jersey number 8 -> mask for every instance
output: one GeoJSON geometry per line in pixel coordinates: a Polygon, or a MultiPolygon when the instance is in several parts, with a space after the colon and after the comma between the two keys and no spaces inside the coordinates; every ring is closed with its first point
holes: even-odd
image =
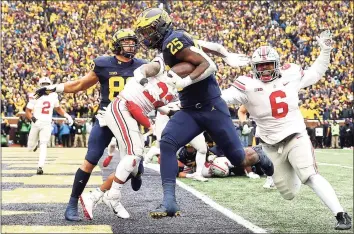
{"type": "MultiPolygon", "coordinates": [[[[117,96],[124,88],[125,82],[125,79],[123,77],[119,76],[109,77],[109,100],[113,100],[113,98],[117,96]]],[[[129,77],[126,81],[127,81],[131,78],[129,77]]]]}

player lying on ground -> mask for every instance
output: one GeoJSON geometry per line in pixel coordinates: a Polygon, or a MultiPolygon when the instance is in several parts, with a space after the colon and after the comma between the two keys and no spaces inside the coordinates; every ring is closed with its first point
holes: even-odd
{"type": "MultiPolygon", "coordinates": [[[[240,121],[240,125],[243,125],[244,122],[247,121],[247,110],[244,105],[241,105],[238,110],[238,117],[240,121]]],[[[275,187],[273,180],[271,176],[267,176],[267,178],[265,184],[264,183],[263,188],[270,189],[274,189],[275,187]]],[[[258,135],[258,131],[257,133],[258,128],[256,126],[256,130],[255,134],[256,138],[258,135]]]]}
{"type": "MultiPolygon", "coordinates": [[[[172,67],[180,63],[185,64],[185,71],[190,71],[184,76],[169,71],[170,78],[169,83],[179,89],[179,98],[183,110],[177,112],[167,124],[162,134],[160,143],[161,153],[161,160],[160,169],[164,196],[162,204],[155,210],[150,213],[151,217],[156,218],[179,215],[180,211],[175,198],[176,175],[178,170],[176,156],[178,149],[189,142],[203,131],[207,131],[215,141],[223,150],[230,161],[234,165],[250,166],[259,163],[266,174],[273,175],[273,164],[261,150],[255,157],[246,157],[237,133],[233,125],[227,105],[221,98],[221,92],[214,75],[217,68],[215,64],[204,51],[226,58],[232,57],[225,48],[217,44],[194,40],[186,31],[173,29],[169,15],[164,10],[157,8],[152,8],[146,10],[139,15],[135,25],[135,31],[140,40],[141,45],[149,49],[161,51],[166,67],[172,67]]],[[[140,79],[150,77],[146,73],[154,69],[154,65],[140,68],[140,79]]],[[[160,69],[159,65],[155,63],[156,71],[160,69]]],[[[230,61],[236,63],[241,60],[230,61]]]]}
{"type": "Polygon", "coordinates": [[[280,59],[276,50],[268,46],[262,46],[253,53],[251,63],[253,71],[252,77],[241,76],[236,79],[232,87],[223,91],[223,98],[230,104],[243,104],[257,124],[258,132],[264,150],[274,163],[275,169],[273,180],[280,194],[287,200],[293,199],[299,190],[302,183],[309,186],[334,214],[337,220],[335,230],[351,229],[351,218],[344,210],[340,204],[335,192],[327,180],[318,173],[312,145],[306,131],[305,123],[298,106],[299,101],[298,94],[300,89],[313,85],[324,75],[329,66],[332,42],[332,37],[330,31],[323,31],[317,40],[321,50],[319,56],[308,70],[303,71],[299,65],[291,64],[280,65],[280,59]]]}
{"type": "MultiPolygon", "coordinates": [[[[87,89],[99,82],[101,87],[100,92],[100,109],[98,115],[89,137],[88,147],[84,162],[76,172],[71,195],[65,214],[65,218],[70,221],[81,221],[78,212],[78,203],[79,197],[82,193],[87,183],[94,168],[100,160],[105,149],[109,144],[114,135],[107,126],[100,126],[100,122],[104,113],[104,109],[110,102],[123,88],[128,79],[133,76],[134,70],[146,62],[145,60],[134,58],[138,47],[137,38],[132,30],[128,29],[123,29],[116,32],[113,37],[112,44],[112,51],[115,56],[101,56],[94,59],[90,71],[82,78],[78,80],[49,86],[40,89],[36,91],[37,96],[52,92],[76,93],[87,89]]],[[[137,189],[141,184],[141,176],[132,177],[132,185],[137,189]]]]}
{"type": "MultiPolygon", "coordinates": [[[[58,95],[55,93],[51,93],[48,95],[44,95],[37,99],[31,97],[28,104],[27,104],[25,113],[27,119],[31,120],[32,122],[31,128],[28,139],[28,147],[29,151],[35,152],[38,147],[38,139],[39,143],[40,152],[38,164],[37,174],[43,174],[43,169],[45,161],[47,154],[47,145],[51,135],[52,128],[51,123],[52,121],[53,109],[55,109],[57,113],[66,118],[70,127],[73,123],[73,118],[62,109],[59,104],[58,95]]],[[[53,84],[49,77],[44,77],[39,79],[39,86],[42,87],[47,86],[53,84]]]]}

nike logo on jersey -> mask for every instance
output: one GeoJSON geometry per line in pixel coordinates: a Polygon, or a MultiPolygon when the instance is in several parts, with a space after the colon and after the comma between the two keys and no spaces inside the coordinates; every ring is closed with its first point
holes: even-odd
{"type": "Polygon", "coordinates": [[[282,85],[286,86],[289,82],[287,82],[282,85]]]}
{"type": "Polygon", "coordinates": [[[211,111],[216,110],[214,106],[213,105],[211,111]]]}

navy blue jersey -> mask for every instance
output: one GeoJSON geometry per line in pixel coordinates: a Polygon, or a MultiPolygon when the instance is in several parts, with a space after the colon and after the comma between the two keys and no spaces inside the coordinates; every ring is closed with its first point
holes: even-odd
{"type": "Polygon", "coordinates": [[[100,56],[93,60],[93,65],[92,69],[98,77],[101,86],[100,91],[101,97],[100,108],[105,107],[109,104],[114,97],[115,97],[123,90],[124,86],[129,78],[134,76],[133,74],[134,70],[147,62],[147,61],[140,59],[134,58],[130,61],[125,63],[120,61],[114,56],[100,56]]]}
{"type": "MultiPolygon", "coordinates": [[[[211,75],[204,80],[197,83],[191,85],[185,88],[181,91],[179,91],[179,98],[181,102],[182,107],[187,107],[194,106],[198,103],[205,103],[209,100],[220,96],[221,92],[217,82],[214,75],[211,75]]],[[[164,60],[167,68],[171,68],[175,65],[184,61],[176,58],[176,54],[184,49],[192,46],[199,47],[196,41],[186,32],[182,30],[171,30],[165,37],[163,41],[162,51],[164,60]]]]}

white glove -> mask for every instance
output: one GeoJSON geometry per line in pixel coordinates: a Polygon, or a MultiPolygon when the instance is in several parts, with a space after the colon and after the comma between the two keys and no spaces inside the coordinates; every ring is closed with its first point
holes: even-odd
{"type": "Polygon", "coordinates": [[[321,49],[322,50],[326,51],[330,51],[332,48],[332,42],[333,44],[332,37],[332,32],[331,34],[330,30],[324,30],[319,36],[318,38],[316,35],[316,39],[321,49]]]}
{"type": "Polygon", "coordinates": [[[160,100],[160,97],[159,97],[161,93],[160,87],[156,84],[153,84],[149,82],[145,87],[145,90],[152,96],[155,101],[160,100]]]}
{"type": "Polygon", "coordinates": [[[251,172],[247,174],[248,177],[252,179],[258,179],[261,177],[259,175],[253,172],[251,172]]]}
{"type": "Polygon", "coordinates": [[[171,70],[167,73],[167,84],[171,85],[171,86],[175,87],[179,90],[184,88],[192,84],[192,81],[190,77],[188,76],[184,78],[182,78],[171,70]]]}
{"type": "Polygon", "coordinates": [[[250,60],[248,56],[244,54],[228,53],[228,55],[222,59],[230,66],[233,67],[247,66],[250,62],[250,60]]]}
{"type": "Polygon", "coordinates": [[[65,113],[64,117],[67,119],[69,127],[70,126],[72,126],[74,122],[72,118],[69,114],[65,113]]]}
{"type": "Polygon", "coordinates": [[[98,111],[95,117],[96,117],[96,118],[99,122],[100,127],[108,126],[107,125],[105,121],[106,107],[103,107],[103,110],[99,109],[101,110],[98,110],[98,111]]]}
{"type": "Polygon", "coordinates": [[[208,162],[211,163],[218,157],[215,155],[209,155],[207,159],[208,162]]]}

